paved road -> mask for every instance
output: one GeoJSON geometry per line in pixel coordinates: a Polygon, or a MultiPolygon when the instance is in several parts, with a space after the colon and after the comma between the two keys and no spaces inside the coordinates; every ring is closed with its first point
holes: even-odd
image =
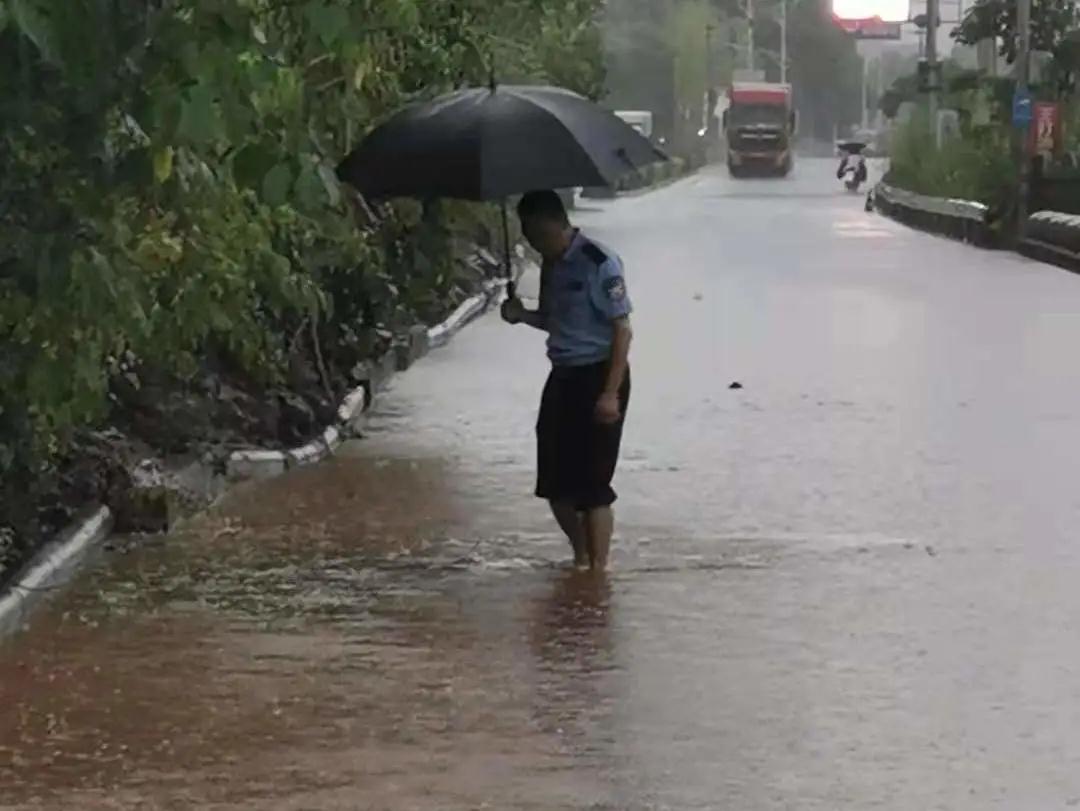
{"type": "Polygon", "coordinates": [[[922,235],[862,211],[862,199],[837,192],[829,163],[804,161],[790,181],[729,181],[721,170],[580,214],[582,225],[625,255],[636,305],[635,389],[620,475],[619,534],[611,577],[598,583],[562,569],[565,550],[531,491],[531,428],[544,370],[540,335],[486,318],[398,381],[369,436],[326,467],[237,493],[221,511],[180,536],[116,559],[0,651],[0,807],[24,809],[748,809],[1048,809],[1080,806],[1079,499],[1074,479],[1080,454],[1080,280],[1056,269],[922,235]]]}

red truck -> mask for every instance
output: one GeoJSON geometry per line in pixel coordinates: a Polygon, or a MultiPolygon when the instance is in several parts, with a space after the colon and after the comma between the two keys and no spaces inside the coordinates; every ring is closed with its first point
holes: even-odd
{"type": "Polygon", "coordinates": [[[786,176],[793,166],[793,145],[796,121],[792,100],[791,86],[786,84],[759,82],[734,82],[728,91],[728,106],[723,115],[723,125],[727,149],[727,163],[732,177],[762,174],[786,176]]]}

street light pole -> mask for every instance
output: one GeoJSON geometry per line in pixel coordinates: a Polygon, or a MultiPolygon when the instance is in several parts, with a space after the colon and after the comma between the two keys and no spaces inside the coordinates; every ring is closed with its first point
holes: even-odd
{"type": "Polygon", "coordinates": [[[868,90],[869,57],[863,54],[862,59],[861,103],[861,126],[864,131],[869,128],[868,90]]]}
{"type": "Polygon", "coordinates": [[[716,27],[712,23],[706,24],[705,35],[705,82],[707,91],[712,87],[712,37],[716,27]]]}
{"type": "Polygon", "coordinates": [[[754,30],[754,0],[746,0],[746,10],[748,25],[747,67],[749,71],[754,71],[754,54],[755,41],[754,30]]]}
{"type": "Polygon", "coordinates": [[[937,66],[937,32],[940,13],[939,0],[927,0],[927,18],[925,44],[925,56],[929,74],[930,85],[928,97],[928,103],[931,135],[935,144],[937,137],[937,114],[938,100],[937,79],[938,75],[937,66]]]}
{"type": "MultiPolygon", "coordinates": [[[[1016,64],[1016,95],[1026,97],[1029,93],[1030,71],[1030,36],[1031,0],[1017,0],[1017,36],[1018,40],[1016,64]]],[[[1015,154],[1018,162],[1017,205],[1017,236],[1022,239],[1026,228],[1028,211],[1028,198],[1030,182],[1030,163],[1026,154],[1026,132],[1014,126],[1015,154]]]]}
{"type": "Polygon", "coordinates": [[[705,102],[704,127],[709,138],[715,137],[715,122],[714,113],[717,102],[713,78],[713,71],[712,44],[715,27],[712,23],[708,23],[705,30],[705,102]]]}
{"type": "Polygon", "coordinates": [[[781,30],[780,73],[780,79],[781,83],[787,83],[787,33],[788,29],[787,24],[787,0],[780,0],[781,6],[780,26],[781,30]]]}

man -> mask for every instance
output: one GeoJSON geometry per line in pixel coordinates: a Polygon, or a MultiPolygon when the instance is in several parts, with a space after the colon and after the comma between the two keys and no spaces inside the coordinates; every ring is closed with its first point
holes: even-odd
{"type": "Polygon", "coordinates": [[[850,167],[855,167],[854,187],[866,181],[867,177],[867,169],[865,159],[861,152],[851,153],[847,151],[844,155],[837,171],[837,178],[842,180],[850,167]]]}
{"type": "Polygon", "coordinates": [[[511,298],[502,305],[502,318],[512,324],[523,323],[548,333],[547,352],[553,367],[543,393],[537,428],[538,468],[536,495],[547,500],[558,523],[572,545],[576,565],[598,571],[606,568],[613,527],[612,505],[617,497],[611,486],[630,392],[629,351],[632,336],[629,318],[631,307],[620,258],[571,226],[560,196],[552,190],[527,193],[517,206],[524,236],[543,259],[538,310],[527,310],[519,299],[511,298]]]}

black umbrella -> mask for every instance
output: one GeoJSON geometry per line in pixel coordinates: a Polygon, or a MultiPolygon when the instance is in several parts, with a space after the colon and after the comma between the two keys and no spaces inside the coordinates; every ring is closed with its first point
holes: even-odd
{"type": "Polygon", "coordinates": [[[866,148],[867,144],[860,141],[850,140],[848,141],[842,141],[837,143],[837,148],[848,154],[859,154],[866,148]]]}
{"type": "Polygon", "coordinates": [[[494,86],[461,90],[406,108],[372,131],[338,168],[338,176],[369,197],[444,197],[473,200],[502,200],[503,225],[507,270],[509,275],[509,240],[505,198],[535,189],[610,185],[627,172],[666,159],[666,155],[620,118],[571,91],[554,87],[494,86]]]}

